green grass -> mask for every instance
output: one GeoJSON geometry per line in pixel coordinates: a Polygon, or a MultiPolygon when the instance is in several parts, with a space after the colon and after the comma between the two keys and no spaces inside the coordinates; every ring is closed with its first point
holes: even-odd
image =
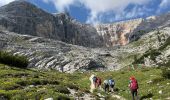
{"type": "MultiPolygon", "coordinates": [[[[81,95],[83,91],[84,92],[89,93],[89,89],[90,83],[89,78],[91,74],[92,73],[96,74],[97,76],[101,77],[102,80],[112,77],[116,82],[115,88],[119,91],[115,93],[119,95],[120,95],[129,100],[131,98],[130,93],[128,87],[129,78],[132,74],[133,75],[138,79],[139,87],[139,96],[143,98],[151,97],[154,99],[164,99],[168,97],[170,97],[170,86],[166,84],[170,82],[170,80],[166,79],[162,77],[162,70],[160,69],[152,68],[143,68],[134,70],[126,69],[120,71],[112,72],[113,71],[106,72],[88,72],[84,73],[76,72],[72,74],[62,73],[55,71],[38,71],[31,69],[23,69],[12,67],[6,65],[0,64],[0,96],[3,96],[11,100],[30,99],[38,99],[42,100],[46,98],[52,97],[55,99],[62,98],[62,100],[67,100],[68,98],[72,99],[74,98],[68,96],[69,92],[67,89],[67,87],[80,91],[77,95],[81,95]],[[158,93],[159,91],[160,90],[164,91],[162,95],[158,93]],[[152,83],[148,84],[147,82],[149,81],[152,80],[152,83]],[[35,85],[32,88],[31,85],[35,85]]],[[[102,91],[98,91],[92,94],[94,96],[99,92],[104,95],[107,96],[107,99],[111,98],[111,94],[107,94],[102,92],[102,91]]]]}
{"type": "Polygon", "coordinates": [[[131,75],[136,76],[137,80],[138,78],[139,88],[139,93],[140,97],[141,97],[145,96],[149,94],[153,94],[153,99],[157,99],[161,98],[162,99],[170,96],[169,90],[170,92],[170,87],[166,85],[168,84],[166,83],[170,83],[170,80],[169,80],[162,78],[161,73],[162,73],[160,69],[150,69],[146,70],[139,69],[141,70],[132,71],[128,71],[112,72],[108,72],[100,73],[97,75],[102,76],[103,79],[107,78],[112,77],[116,80],[116,86],[119,90],[118,94],[123,96],[124,97],[128,99],[130,99],[130,95],[128,87],[128,84],[129,80],[128,80],[131,75]],[[160,90],[163,90],[163,95],[161,95],[157,92],[160,90]],[[150,81],[151,80],[154,82],[150,84],[148,84],[146,83],[150,81]],[[158,88],[160,87],[156,85],[159,84],[161,84],[159,85],[164,87],[162,88],[158,88]]]}

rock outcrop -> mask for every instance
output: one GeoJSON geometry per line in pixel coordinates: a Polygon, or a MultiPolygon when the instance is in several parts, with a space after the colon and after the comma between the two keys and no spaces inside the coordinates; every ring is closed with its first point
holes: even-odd
{"type": "Polygon", "coordinates": [[[97,33],[96,29],[90,25],[80,23],[70,17],[69,14],[65,13],[58,14],[54,15],[46,12],[32,4],[24,0],[19,0],[15,1],[10,3],[10,4],[0,7],[0,25],[6,28],[7,30],[21,34],[25,34],[47,38],[58,40],[68,43],[88,47],[100,47],[104,46],[103,41],[97,33]]]}
{"type": "Polygon", "coordinates": [[[116,70],[120,69],[120,65],[116,62],[115,58],[111,56],[108,51],[102,50],[102,49],[97,51],[97,50],[85,48],[85,47],[68,44],[62,42],[44,38],[27,35],[22,35],[11,32],[5,31],[0,31],[0,40],[1,44],[0,46],[0,50],[4,50],[13,54],[14,55],[20,55],[25,56],[27,57],[29,61],[29,66],[27,66],[31,68],[46,69],[54,69],[63,72],[73,72],[78,70],[82,70],[83,71],[96,69],[99,70],[116,70]],[[115,67],[110,67],[110,66],[114,66],[115,67]],[[115,61],[115,63],[112,62],[115,61]],[[109,54],[107,55],[104,54],[109,54]]]}
{"type": "Polygon", "coordinates": [[[119,22],[108,24],[100,24],[95,26],[96,29],[98,33],[102,38],[104,41],[104,45],[108,47],[112,47],[118,45],[125,45],[129,43],[130,42],[137,40],[143,35],[147,34],[147,33],[152,31],[155,30],[159,30],[163,28],[168,27],[170,26],[170,13],[166,13],[168,14],[163,14],[159,16],[152,16],[145,18],[134,19],[126,21],[119,22]]]}
{"type": "Polygon", "coordinates": [[[129,43],[129,37],[134,30],[140,25],[143,19],[136,19],[134,20],[124,21],[111,24],[100,24],[95,26],[95,28],[96,28],[99,35],[103,38],[104,42],[104,44],[108,47],[112,47],[118,45],[127,45],[125,44],[129,43]]]}

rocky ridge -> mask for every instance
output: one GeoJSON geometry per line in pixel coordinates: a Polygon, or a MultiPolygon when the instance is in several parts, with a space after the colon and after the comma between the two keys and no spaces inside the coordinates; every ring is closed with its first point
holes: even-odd
{"type": "MultiPolygon", "coordinates": [[[[119,22],[111,24],[103,24],[95,26],[95,28],[90,25],[82,24],[77,21],[73,19],[67,14],[63,13],[54,15],[47,13],[33,5],[25,1],[16,1],[0,8],[0,50],[4,50],[10,52],[14,55],[22,55],[28,58],[30,63],[28,67],[34,67],[40,69],[55,69],[62,72],[73,72],[79,70],[89,70],[93,69],[104,70],[117,70],[122,68],[131,64],[136,60],[140,58],[148,51],[152,49],[158,49],[169,40],[169,27],[170,13],[159,16],[152,16],[145,19],[138,19],[126,21],[119,22]],[[98,48],[104,46],[112,48],[98,48]],[[85,48],[87,47],[96,47],[94,48],[85,48]],[[19,10],[18,8],[24,8],[19,10]],[[160,32],[160,34],[157,33],[160,32]]],[[[161,54],[155,56],[153,61],[150,57],[150,55],[144,57],[142,64],[145,64],[147,66],[156,66],[165,62],[169,61],[169,48],[168,46],[162,50],[161,49],[161,54]]]]}
{"type": "Polygon", "coordinates": [[[46,12],[32,4],[24,0],[19,0],[10,3],[4,6],[0,7],[0,25],[4,27],[8,30],[12,32],[15,32],[19,34],[24,34],[36,36],[58,40],[68,43],[78,45],[89,47],[101,47],[103,46],[102,41],[103,41],[97,33],[95,29],[95,28],[90,25],[80,23],[72,18],[70,17],[68,13],[62,13],[54,15],[46,12]]]}
{"type": "Polygon", "coordinates": [[[38,36],[51,39],[57,40],[71,44],[76,45],[80,45],[80,46],[96,48],[101,47],[111,47],[128,44],[130,42],[137,40],[143,35],[153,30],[162,29],[160,28],[168,27],[170,23],[170,13],[159,15],[161,16],[152,16],[144,19],[144,18],[135,19],[113,23],[107,24],[101,24],[93,26],[88,24],[83,24],[79,22],[75,19],[71,17],[68,13],[51,14],[46,12],[32,4],[24,0],[19,0],[17,1],[11,2],[11,3],[2,7],[0,7],[0,25],[4,27],[9,31],[21,34],[25,34],[29,35],[38,36]]]}

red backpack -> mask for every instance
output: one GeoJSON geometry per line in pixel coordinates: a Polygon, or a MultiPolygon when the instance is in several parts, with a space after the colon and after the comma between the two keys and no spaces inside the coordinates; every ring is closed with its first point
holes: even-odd
{"type": "Polygon", "coordinates": [[[133,90],[138,89],[138,85],[137,80],[133,79],[134,80],[131,80],[130,88],[133,90]]]}
{"type": "Polygon", "coordinates": [[[101,78],[98,77],[97,80],[97,84],[100,85],[101,85],[101,78]]]}

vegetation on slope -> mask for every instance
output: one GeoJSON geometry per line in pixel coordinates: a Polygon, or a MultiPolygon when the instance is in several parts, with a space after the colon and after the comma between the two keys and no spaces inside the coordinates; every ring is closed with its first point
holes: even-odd
{"type": "MultiPolygon", "coordinates": [[[[0,82],[1,80],[0,87],[0,96],[2,96],[6,98],[11,100],[30,99],[45,99],[51,97],[55,99],[55,100],[61,98],[62,98],[62,100],[72,99],[74,98],[69,95],[68,87],[79,91],[80,96],[82,92],[89,93],[89,89],[90,85],[89,76],[93,73],[102,78],[102,80],[112,77],[116,81],[116,85],[115,88],[117,92],[114,93],[122,96],[127,99],[131,98],[130,92],[128,88],[129,77],[132,75],[136,76],[138,80],[139,84],[139,94],[140,98],[144,98],[163,99],[170,97],[170,92],[169,94],[170,88],[170,80],[163,77],[162,76],[162,71],[163,70],[154,68],[155,69],[144,68],[140,69],[132,70],[131,69],[113,72],[88,72],[84,73],[76,72],[72,74],[62,73],[55,71],[38,71],[30,69],[23,69],[12,67],[5,65],[1,64],[0,67],[0,82]],[[159,90],[163,92],[163,94],[159,94],[159,90]]],[[[107,98],[108,99],[114,99],[110,97],[114,94],[107,94],[103,93],[107,98]]],[[[98,93],[96,92],[92,94],[92,95],[97,98],[96,94],[98,93]]],[[[100,92],[102,91],[97,91],[100,92]]]]}
{"type": "Polygon", "coordinates": [[[17,55],[13,55],[9,53],[4,51],[0,51],[0,63],[6,64],[12,66],[18,67],[21,68],[26,68],[28,65],[28,61],[26,57],[17,55]]]}

